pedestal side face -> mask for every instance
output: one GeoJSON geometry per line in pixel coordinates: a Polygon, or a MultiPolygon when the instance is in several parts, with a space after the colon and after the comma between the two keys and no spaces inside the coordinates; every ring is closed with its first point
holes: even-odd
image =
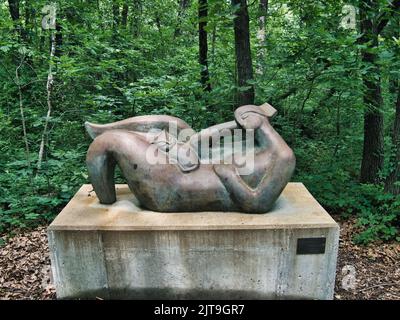
{"type": "Polygon", "coordinates": [[[182,298],[197,299],[332,299],[334,286],[337,248],[337,229],[282,229],[278,230],[203,231],[119,232],[105,232],[103,236],[106,268],[108,272],[108,280],[111,298],[151,298],[178,299],[182,298]],[[297,254],[297,238],[326,238],[325,254],[297,254]]]}
{"type": "Polygon", "coordinates": [[[186,298],[199,299],[332,299],[333,295],[339,232],[338,226],[320,205],[315,201],[302,184],[289,184],[288,189],[284,191],[273,212],[261,215],[233,213],[158,213],[141,210],[135,206],[125,186],[119,186],[119,204],[115,206],[100,206],[94,196],[88,197],[86,187],[82,188],[49,228],[49,237],[52,265],[58,298],[84,297],[89,298],[160,298],[175,299],[186,298]]]}
{"type": "Polygon", "coordinates": [[[58,298],[67,298],[90,297],[94,298],[98,296],[108,298],[108,283],[102,237],[101,233],[96,231],[87,231],[83,232],[75,231],[62,232],[49,230],[48,234],[52,272],[58,298]]]}

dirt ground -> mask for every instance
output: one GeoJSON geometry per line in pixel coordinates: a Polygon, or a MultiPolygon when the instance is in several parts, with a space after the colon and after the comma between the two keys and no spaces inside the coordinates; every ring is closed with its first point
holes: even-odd
{"type": "Polygon", "coordinates": [[[383,300],[400,300],[400,243],[376,243],[366,246],[355,245],[351,240],[351,236],[357,231],[354,220],[346,220],[342,221],[340,218],[334,217],[336,221],[340,224],[341,232],[339,246],[339,250],[336,279],[335,295],[335,299],[347,300],[350,299],[362,300],[366,299],[383,300]],[[348,276],[355,270],[354,283],[348,276]]]}
{"type": "MultiPolygon", "coordinates": [[[[335,291],[335,299],[345,300],[354,299],[400,300],[400,243],[394,243],[382,244],[378,243],[367,246],[359,246],[351,243],[351,236],[356,230],[353,219],[342,221],[339,217],[334,217],[341,226],[341,232],[335,291]]],[[[32,231],[22,233],[7,240],[5,245],[0,246],[0,300],[7,299],[55,299],[55,289],[51,282],[51,274],[46,232],[46,227],[40,227],[32,231]]]]}

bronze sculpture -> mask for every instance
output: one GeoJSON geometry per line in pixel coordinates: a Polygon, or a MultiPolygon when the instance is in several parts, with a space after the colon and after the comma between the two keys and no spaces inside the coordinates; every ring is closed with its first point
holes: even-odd
{"type": "Polygon", "coordinates": [[[88,133],[94,140],[90,146],[87,155],[87,163],[90,180],[101,203],[110,204],[116,201],[114,178],[114,169],[118,164],[129,186],[143,207],[151,210],[165,212],[206,211],[234,211],[250,213],[263,213],[268,212],[292,176],[295,166],[295,156],[290,148],[270,124],[268,119],[276,113],[275,109],[267,104],[261,106],[247,105],[238,108],[234,113],[235,121],[224,123],[196,133],[183,120],[169,116],[140,116],[104,125],[85,123],[88,133]],[[228,148],[211,147],[211,155],[228,149],[228,156],[216,162],[208,161],[209,150],[203,151],[202,146],[208,147],[210,139],[228,136],[239,129],[252,133],[253,145],[248,138],[239,141],[240,146],[251,144],[244,155],[241,147],[238,153],[228,148]],[[168,132],[172,122],[176,125],[176,132],[168,132]],[[250,167],[246,161],[251,163],[251,171],[239,171],[245,167],[250,167]],[[225,160],[232,157],[240,160],[233,163],[225,160]],[[246,166],[237,165],[241,160],[246,166]],[[160,163],[160,158],[169,161],[160,163]]]}

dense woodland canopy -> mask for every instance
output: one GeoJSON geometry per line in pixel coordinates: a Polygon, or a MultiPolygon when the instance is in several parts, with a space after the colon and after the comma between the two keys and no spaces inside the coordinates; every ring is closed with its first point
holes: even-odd
{"type": "Polygon", "coordinates": [[[233,118],[233,110],[241,104],[269,102],[279,111],[272,124],[293,149],[297,158],[297,167],[293,181],[303,182],[323,206],[332,214],[357,215],[361,229],[354,239],[363,243],[378,239],[399,239],[400,203],[399,165],[400,157],[400,0],[323,1],[313,0],[67,0],[57,1],[56,20],[52,21],[52,9],[45,0],[0,0],[0,233],[23,227],[29,227],[51,220],[83,183],[89,183],[85,165],[85,156],[90,140],[84,130],[83,121],[104,123],[144,114],[168,114],[181,117],[197,130],[233,118]]]}

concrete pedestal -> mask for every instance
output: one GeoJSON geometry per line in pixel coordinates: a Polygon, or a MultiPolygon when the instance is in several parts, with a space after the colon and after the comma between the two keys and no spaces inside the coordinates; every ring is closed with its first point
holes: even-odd
{"type": "Polygon", "coordinates": [[[143,210],[137,207],[134,197],[126,185],[117,185],[117,202],[110,206],[100,205],[90,185],[84,185],[48,228],[52,267],[58,298],[136,298],[197,299],[333,299],[339,230],[338,225],[316,201],[301,183],[290,183],[279,198],[273,210],[266,214],[247,214],[227,212],[175,213],[161,213],[143,210]]]}

